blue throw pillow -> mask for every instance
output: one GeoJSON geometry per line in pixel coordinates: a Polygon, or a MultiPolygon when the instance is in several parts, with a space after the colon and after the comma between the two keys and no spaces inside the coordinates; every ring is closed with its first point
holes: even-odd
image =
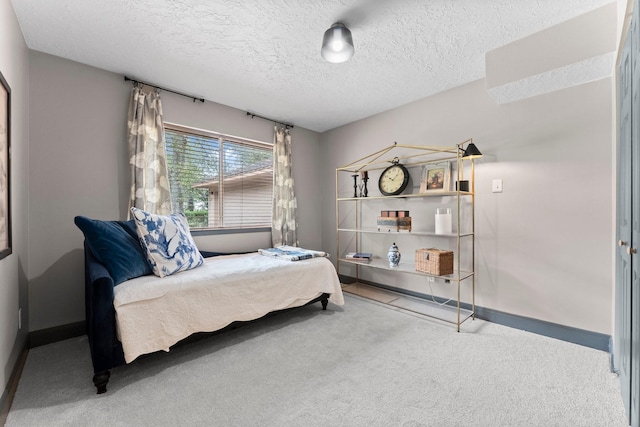
{"type": "Polygon", "coordinates": [[[198,267],[203,264],[204,260],[191,235],[186,217],[181,213],[164,216],[149,213],[134,207],[131,211],[133,215],[141,245],[145,248],[148,261],[154,273],[161,278],[182,271],[198,267]]]}
{"type": "Polygon", "coordinates": [[[83,232],[88,247],[100,262],[105,265],[116,285],[130,279],[151,274],[152,270],[146,259],[145,254],[139,242],[134,221],[104,221],[91,219],[83,216],[77,216],[73,219],[77,227],[83,232]]]}

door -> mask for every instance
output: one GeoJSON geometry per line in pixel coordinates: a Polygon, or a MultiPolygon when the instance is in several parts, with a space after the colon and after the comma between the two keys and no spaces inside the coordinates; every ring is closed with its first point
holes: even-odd
{"type": "Polygon", "coordinates": [[[640,290],[637,248],[640,243],[640,15],[639,0],[636,0],[629,32],[622,54],[619,73],[619,138],[617,163],[617,179],[616,234],[617,242],[616,265],[616,289],[614,366],[619,375],[621,390],[630,425],[640,427],[640,290]]]}
{"type": "Polygon", "coordinates": [[[640,425],[640,289],[638,282],[638,263],[637,248],[640,243],[640,198],[639,194],[640,186],[639,160],[640,150],[640,32],[640,13],[639,2],[635,0],[634,9],[630,31],[631,45],[631,91],[632,95],[631,104],[631,120],[630,163],[625,160],[630,171],[625,173],[631,176],[627,184],[626,193],[630,194],[630,209],[625,206],[630,212],[630,218],[625,218],[625,222],[630,220],[630,231],[624,230],[630,233],[630,240],[626,248],[625,265],[630,265],[630,270],[625,273],[630,275],[631,311],[631,340],[630,344],[631,356],[630,415],[630,424],[635,427],[640,425]]]}
{"type": "Polygon", "coordinates": [[[631,390],[631,286],[629,257],[627,253],[631,239],[631,153],[632,131],[632,74],[631,51],[632,37],[629,33],[624,47],[619,72],[620,76],[619,85],[619,137],[617,175],[617,232],[618,250],[616,256],[616,325],[614,363],[619,375],[621,390],[627,415],[630,415],[631,390]]]}

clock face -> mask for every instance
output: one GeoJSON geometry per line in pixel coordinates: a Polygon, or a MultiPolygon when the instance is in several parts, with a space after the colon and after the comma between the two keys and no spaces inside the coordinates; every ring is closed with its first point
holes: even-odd
{"type": "Polygon", "coordinates": [[[409,176],[408,170],[402,164],[394,164],[383,171],[380,177],[378,185],[381,193],[386,196],[393,195],[397,195],[403,192],[407,187],[409,176]]]}

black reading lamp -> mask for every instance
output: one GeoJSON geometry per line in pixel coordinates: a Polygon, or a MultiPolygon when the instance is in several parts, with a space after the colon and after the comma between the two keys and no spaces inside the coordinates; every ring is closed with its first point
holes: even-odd
{"type": "MultiPolygon", "coordinates": [[[[464,151],[460,145],[459,150],[463,152],[461,159],[467,160],[479,158],[483,156],[483,155],[475,145],[473,142],[470,142],[467,147],[464,151]]],[[[460,180],[460,183],[456,182],[456,189],[457,191],[459,186],[459,191],[466,192],[470,191],[469,182],[468,180],[460,180]]],[[[471,168],[473,169],[473,162],[471,168]]]]}
{"type": "Polygon", "coordinates": [[[473,159],[482,157],[483,155],[475,145],[474,143],[469,143],[462,156],[463,159],[473,159]]]}

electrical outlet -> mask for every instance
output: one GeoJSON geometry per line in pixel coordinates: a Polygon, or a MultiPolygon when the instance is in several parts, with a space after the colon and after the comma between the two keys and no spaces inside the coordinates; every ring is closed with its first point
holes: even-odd
{"type": "Polygon", "coordinates": [[[18,325],[20,331],[22,324],[22,313],[21,308],[19,308],[18,313],[18,325]]]}
{"type": "Polygon", "coordinates": [[[492,192],[495,193],[501,193],[503,190],[503,186],[502,179],[493,179],[492,184],[492,192]]]}

